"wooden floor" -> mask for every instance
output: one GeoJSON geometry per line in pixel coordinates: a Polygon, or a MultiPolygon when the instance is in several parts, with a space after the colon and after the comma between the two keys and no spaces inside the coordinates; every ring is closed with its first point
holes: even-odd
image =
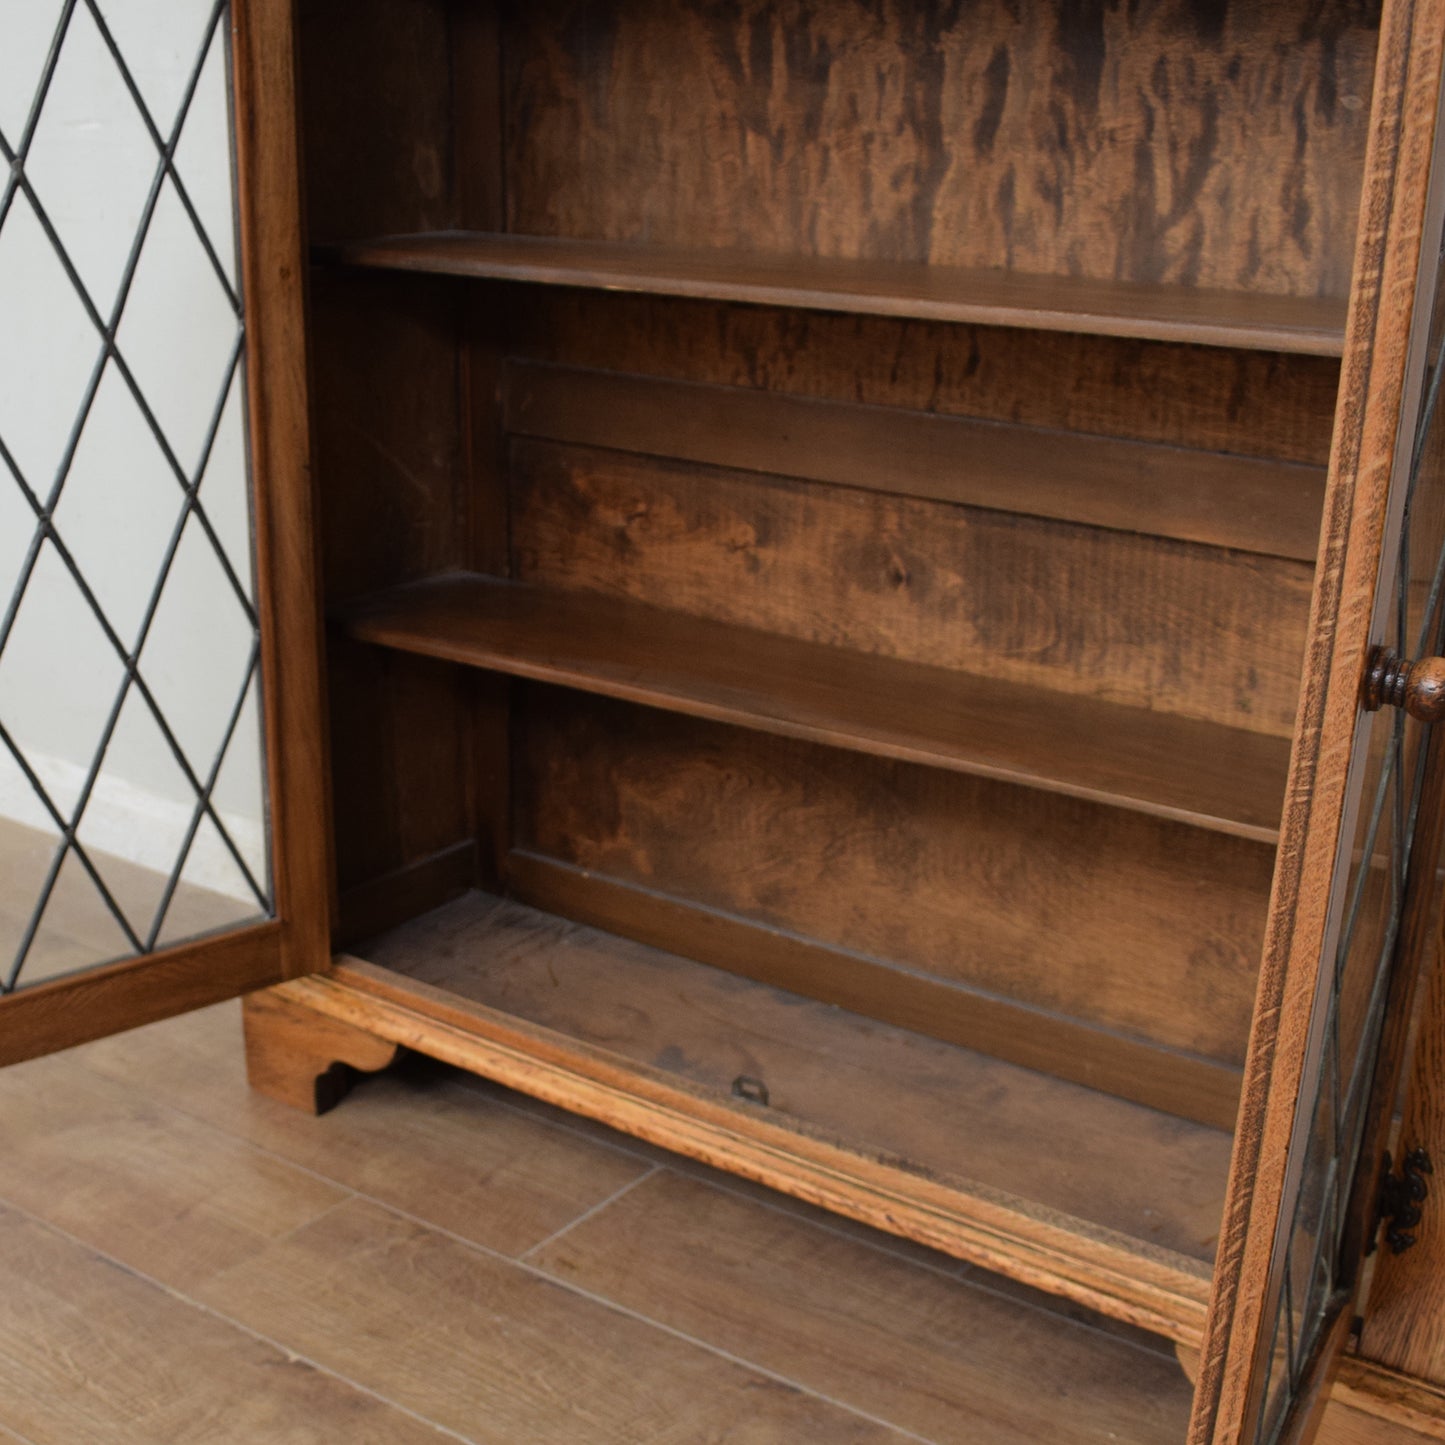
{"type": "Polygon", "coordinates": [[[0,1072],[0,1440],[45,1445],[217,1442],[576,1442],[965,1442],[1180,1441],[1189,1395],[1173,1359],[1145,1336],[1085,1324],[990,1276],[782,1200],[419,1059],[363,1082],[333,1114],[313,1120],[248,1091],[235,1004],[0,1072]]]}

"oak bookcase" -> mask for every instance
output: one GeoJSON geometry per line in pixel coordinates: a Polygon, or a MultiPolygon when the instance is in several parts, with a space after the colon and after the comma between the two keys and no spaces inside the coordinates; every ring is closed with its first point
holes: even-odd
{"type": "Polygon", "coordinates": [[[312,1108],[335,1095],[336,1071],[400,1043],[1171,1338],[1199,1377],[1194,1441],[1305,1439],[1340,1368],[1350,1431],[1390,1417],[1445,1439],[1441,1383],[1405,1351],[1338,1365],[1361,1295],[1381,1154],[1401,1147],[1390,1108],[1433,935],[1442,765],[1428,739],[1431,685],[1372,651],[1438,633],[1430,611],[1445,510],[1432,388],[1442,175],[1434,166],[1445,21],[1441,0],[1073,5],[1057,0],[531,0],[237,0],[237,105],[271,715],[281,943],[237,985],[290,978],[247,1008],[255,1083],[312,1108]],[[1369,826],[1382,774],[1423,800],[1402,833],[1369,826]],[[329,814],[297,791],[329,785],[329,814]]]}

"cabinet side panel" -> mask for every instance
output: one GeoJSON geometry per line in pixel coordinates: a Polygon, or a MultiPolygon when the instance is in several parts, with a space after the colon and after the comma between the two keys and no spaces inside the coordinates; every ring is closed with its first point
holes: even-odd
{"type": "Polygon", "coordinates": [[[457,222],[452,191],[453,142],[446,0],[299,0],[308,217],[312,239],[444,228],[457,222]]]}
{"type": "MultiPolygon", "coordinates": [[[[316,272],[313,278],[317,471],[324,521],[324,570],[328,605],[402,581],[465,565],[469,554],[468,492],[464,485],[463,398],[459,319],[446,288],[434,282],[316,272]]],[[[472,680],[464,671],[358,645],[333,634],[330,646],[330,718],[338,884],[345,932],[348,914],[378,918],[375,905],[357,910],[354,889],[389,878],[422,908],[470,878],[475,811],[467,786],[471,771],[472,680]],[[418,883],[415,870],[438,869],[436,898],[418,883]]]]}

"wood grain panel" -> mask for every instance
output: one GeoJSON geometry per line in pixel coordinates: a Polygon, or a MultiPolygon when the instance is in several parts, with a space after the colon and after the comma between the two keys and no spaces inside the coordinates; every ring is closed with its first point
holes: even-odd
{"type": "Polygon", "coordinates": [[[961,9],[890,2],[819,7],[753,0],[727,7],[658,0],[608,10],[573,0],[548,0],[511,11],[506,36],[509,230],[538,234],[934,262],[1307,296],[1347,294],[1375,47],[1372,7],[1339,0],[1303,19],[1292,3],[1223,8],[1189,1],[1117,8],[994,3],[961,9]]]}
{"type": "Polygon", "coordinates": [[[1257,459],[1097,438],[1086,434],[949,418],[930,412],[858,406],[778,396],[753,389],[712,387],[590,371],[514,364],[506,372],[505,424],[512,433],[553,441],[775,474],[1281,556],[1313,563],[1317,549],[1324,470],[1257,459]]]}
{"type": "Polygon", "coordinates": [[[477,851],[475,841],[467,839],[381,875],[372,877],[340,894],[335,935],[338,946],[370,936],[460,894],[478,882],[477,851]]]}
{"type": "Polygon", "coordinates": [[[320,1227],[301,1231],[249,1267],[216,1279],[204,1291],[205,1300],[263,1334],[349,1377],[364,1375],[390,1398],[481,1445],[511,1445],[521,1439],[541,1445],[573,1445],[581,1436],[600,1445],[632,1445],[640,1439],[677,1439],[759,1445],[783,1439],[824,1439],[858,1445],[902,1441],[898,1432],[792,1390],[675,1336],[367,1202],[357,1201],[336,1209],[320,1227]],[[421,1291],[430,1305],[424,1312],[414,1308],[421,1291]],[[355,1269],[358,1257],[372,1262],[369,1271],[355,1269]]]}
{"type": "MultiPolygon", "coordinates": [[[[372,277],[346,278],[317,274],[312,289],[316,385],[316,473],[324,525],[323,569],[327,596],[331,601],[464,563],[472,554],[469,489],[463,486],[467,405],[459,354],[461,319],[448,294],[434,286],[372,277]]],[[[336,880],[340,893],[394,873],[475,835],[474,800],[469,795],[472,700],[467,680],[448,670],[350,645],[335,635],[329,640],[328,689],[336,880]]]]}
{"type": "MultiPolygon", "coordinates": [[[[1036,1207],[1070,1216],[1064,1227],[1084,1238],[1094,1226],[1166,1251],[1200,1261],[1212,1250],[1219,1181],[1229,1152],[1227,1134],[752,982],[517,904],[474,893],[367,944],[367,959],[429,988],[541,1028],[557,1039],[604,1050],[615,1066],[661,1074],[725,1102],[738,1075],[760,1078],[770,1090],[770,1108],[739,1105],[750,1117],[809,1132],[906,1172],[912,1180],[973,1181],[992,1198],[1002,1191],[1025,1214],[1036,1207]],[[1148,1155],[1158,1187],[1141,1194],[1129,1160],[1148,1155]],[[1072,1141],[1066,1163],[1056,1148],[1060,1136],[1072,1141]]],[[[653,1140],[691,1153],[681,1136],[653,1140]]]]}
{"type": "Polygon", "coordinates": [[[1076,1445],[1103,1439],[1158,1444],[1179,1439],[1187,1418],[1190,1390],[1174,1363],[988,1292],[988,1279],[955,1281],[857,1242],[837,1239],[787,1215],[664,1170],[532,1256],[545,1271],[880,1418],[891,1420],[932,1440],[958,1439],[971,1429],[994,1445],[1076,1445]],[[1035,1379],[1042,1388],[1020,1388],[1035,1379]]]}
{"type": "Polygon", "coordinates": [[[930,975],[1229,1063],[1242,1062],[1272,867],[1270,848],[989,782],[849,754],[549,690],[530,695],[519,719],[515,806],[518,844],[576,866],[930,975]]]}
{"type": "Polygon", "coordinates": [[[514,354],[536,361],[767,390],[780,394],[934,412],[1321,465],[1327,460],[1339,364],[1318,358],[1027,331],[536,287],[490,287],[490,307],[503,318],[514,354]]]}
{"type": "Polygon", "coordinates": [[[827,644],[1175,713],[1285,737],[1292,729],[1311,568],[1300,564],[920,501],[518,439],[512,446],[514,562],[519,580],[633,600],[827,644]]]}

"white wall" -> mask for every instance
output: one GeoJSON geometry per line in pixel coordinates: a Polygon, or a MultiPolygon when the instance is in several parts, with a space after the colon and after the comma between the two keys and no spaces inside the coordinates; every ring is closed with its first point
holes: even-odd
{"type": "MultiPolygon", "coordinates": [[[[110,316],[157,163],[156,149],[86,7],[76,9],[27,164],[27,173],[100,313],[110,316]]],[[[182,489],[114,364],[107,366],[56,512],[55,523],[118,634],[132,646],[183,499],[182,489]]],[[[34,491],[49,492],[99,352],[99,338],[23,196],[18,197],[0,232],[0,434],[34,491]]],[[[172,186],[165,184],[118,328],[118,345],[186,473],[196,466],[237,330],[228,303],[172,186]]],[[[72,805],[122,679],[122,666],[52,547],[46,545],[0,664],[0,717],[65,806],[72,805]]],[[[237,695],[251,641],[248,623],[208,542],[192,518],[141,656],[140,668],[199,775],[205,776],[237,695]]],[[[134,693],[124,708],[80,836],[95,847],[169,870],[195,798],[148,710],[134,693]]],[[[209,0],[103,0],[101,9],[163,136],[171,131],[210,9],[209,0]]],[[[177,169],[231,276],[235,270],[224,48],[217,37],[175,156],[177,169]]],[[[59,14],[59,0],[0,0],[0,129],[16,147],[59,14]]],[[[234,387],[199,495],[237,574],[252,586],[241,395],[234,387]]],[[[260,753],[253,696],[214,796],[256,871],[264,868],[260,753]]],[[[34,514],[0,463],[0,607],[8,600],[34,532],[34,514]]],[[[7,752],[0,748],[0,815],[49,826],[45,811],[7,752]]],[[[186,877],[224,891],[247,892],[218,839],[203,837],[186,877]]]]}

